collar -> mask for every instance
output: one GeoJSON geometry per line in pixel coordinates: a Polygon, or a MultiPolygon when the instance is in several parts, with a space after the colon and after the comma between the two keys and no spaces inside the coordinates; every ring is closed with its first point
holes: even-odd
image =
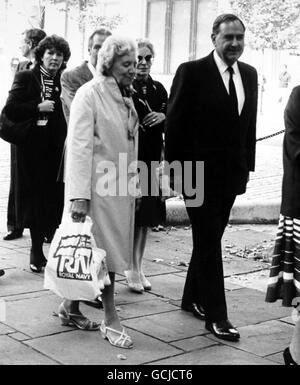
{"type": "Polygon", "coordinates": [[[90,61],[88,61],[87,64],[88,67],[94,78],[96,76],[97,74],[96,68],[92,65],[90,61]]]}
{"type": "MultiPolygon", "coordinates": [[[[227,70],[228,66],[220,57],[216,51],[217,50],[214,50],[213,55],[215,62],[221,75],[223,75],[227,70]]],[[[234,74],[240,73],[239,72],[238,66],[236,61],[232,66],[233,70],[234,70],[234,74]]]]}
{"type": "Polygon", "coordinates": [[[43,65],[40,65],[40,71],[42,75],[47,77],[51,79],[53,79],[56,77],[50,73],[43,65]]]}

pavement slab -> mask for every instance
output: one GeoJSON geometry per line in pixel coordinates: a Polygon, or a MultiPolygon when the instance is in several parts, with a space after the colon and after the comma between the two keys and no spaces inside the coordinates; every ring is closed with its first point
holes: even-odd
{"type": "Polygon", "coordinates": [[[255,229],[248,226],[239,227],[230,225],[226,228],[223,238],[223,247],[229,244],[235,247],[246,247],[250,248],[255,246],[258,244],[264,243],[273,242],[277,230],[277,226],[272,226],[263,230],[258,231],[255,229]]]}
{"type": "Polygon", "coordinates": [[[213,346],[207,348],[180,355],[159,361],[153,362],[153,364],[158,365],[164,366],[171,365],[213,365],[276,365],[275,361],[271,361],[246,352],[229,347],[223,346],[213,346]]]}
{"type": "Polygon", "coordinates": [[[0,247],[0,263],[2,267],[2,264],[7,265],[7,266],[16,268],[29,272],[31,272],[29,265],[30,257],[29,258],[30,253],[29,249],[1,249],[0,247]]]}
{"type": "Polygon", "coordinates": [[[125,281],[120,281],[122,282],[116,282],[115,287],[115,301],[117,305],[128,304],[139,302],[147,301],[148,300],[153,299],[154,296],[150,293],[149,292],[145,292],[141,294],[135,293],[129,290],[125,281]]]}
{"type": "Polygon", "coordinates": [[[265,264],[265,269],[257,272],[251,273],[235,276],[230,276],[226,278],[225,279],[225,286],[228,287],[228,285],[239,285],[239,286],[261,291],[261,292],[266,293],[269,278],[270,270],[265,264]]]}
{"type": "Polygon", "coordinates": [[[43,290],[43,277],[39,275],[35,275],[35,274],[19,270],[20,269],[6,269],[5,280],[4,278],[0,280],[0,298],[6,296],[26,293],[31,292],[37,292],[43,290]]]}
{"type": "Polygon", "coordinates": [[[176,300],[182,297],[185,280],[186,278],[171,274],[166,274],[164,275],[156,276],[151,278],[152,289],[150,292],[158,296],[165,298],[176,300]]]}
{"type": "Polygon", "coordinates": [[[138,302],[126,305],[122,305],[118,306],[119,314],[122,319],[126,319],[142,317],[146,316],[151,315],[169,312],[171,311],[178,310],[178,308],[166,301],[161,300],[157,299],[152,299],[154,300],[149,300],[141,302],[138,302]]]}
{"type": "Polygon", "coordinates": [[[156,261],[162,258],[160,257],[156,257],[158,258],[153,258],[153,260],[149,260],[145,258],[143,261],[143,271],[147,278],[153,276],[157,275],[164,274],[176,273],[182,271],[176,266],[172,266],[159,262],[156,261]]]}
{"type": "Polygon", "coordinates": [[[263,269],[269,269],[269,267],[264,263],[262,263],[247,259],[234,256],[232,256],[228,258],[223,258],[224,277],[227,277],[232,276],[238,274],[238,275],[245,274],[256,271],[259,271],[263,269]]]}
{"type": "MultiPolygon", "coordinates": [[[[227,341],[222,341],[223,344],[263,357],[269,356],[281,352],[289,345],[293,331],[293,327],[278,321],[270,321],[255,325],[251,325],[240,328],[241,338],[239,342],[235,343],[227,341]]],[[[216,341],[219,340],[210,334],[209,337],[216,341]]]]}
{"type": "Polygon", "coordinates": [[[71,328],[62,326],[58,318],[53,316],[53,312],[56,312],[61,301],[59,297],[54,295],[46,297],[32,298],[16,301],[11,301],[6,299],[6,319],[5,324],[22,333],[32,338],[70,331],[71,328]]]}
{"type": "Polygon", "coordinates": [[[13,333],[11,333],[10,332],[9,337],[17,341],[21,341],[19,342],[25,341],[31,339],[30,337],[24,334],[17,332],[13,333]]]}
{"type": "Polygon", "coordinates": [[[13,339],[7,336],[0,336],[0,365],[57,365],[55,358],[52,359],[47,357],[43,354],[35,350],[21,342],[13,339]]]}
{"type": "Polygon", "coordinates": [[[271,361],[275,361],[274,362],[279,364],[281,365],[285,365],[284,361],[283,354],[282,352],[279,353],[267,356],[266,358],[271,361]]]}
{"type": "Polygon", "coordinates": [[[169,357],[181,353],[181,350],[136,331],[127,329],[134,342],[134,349],[123,349],[114,347],[107,341],[102,338],[99,332],[94,332],[74,331],[70,333],[64,333],[24,342],[29,346],[58,361],[65,365],[139,365],[169,357]],[[122,361],[117,356],[123,354],[127,359],[122,361]]]}
{"type": "Polygon", "coordinates": [[[282,307],[279,302],[271,304],[265,302],[265,295],[259,291],[248,289],[239,289],[241,290],[236,290],[226,293],[228,308],[228,314],[231,321],[235,326],[239,327],[247,325],[253,325],[274,319],[279,319],[291,314],[291,309],[282,307]]]}
{"type": "Polygon", "coordinates": [[[0,323],[0,336],[9,334],[10,333],[14,333],[15,331],[15,330],[7,325],[6,325],[2,323],[0,323]]]}
{"type": "Polygon", "coordinates": [[[208,332],[205,328],[204,323],[199,321],[192,314],[179,310],[176,311],[137,318],[123,321],[123,324],[128,327],[136,330],[165,342],[176,341],[192,337],[208,334],[208,332]]]}
{"type": "Polygon", "coordinates": [[[189,352],[209,347],[209,346],[220,345],[216,342],[215,342],[208,338],[201,336],[197,336],[195,337],[189,338],[178,341],[172,342],[171,345],[181,349],[185,351],[185,352],[189,352]]]}

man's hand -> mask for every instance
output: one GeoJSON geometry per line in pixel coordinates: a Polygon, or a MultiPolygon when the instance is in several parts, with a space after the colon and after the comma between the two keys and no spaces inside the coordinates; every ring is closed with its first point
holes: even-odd
{"type": "Polygon", "coordinates": [[[75,200],[72,202],[71,209],[71,216],[73,220],[73,222],[78,223],[84,223],[89,210],[89,202],[88,200],[78,199],[80,200],[75,200]]]}

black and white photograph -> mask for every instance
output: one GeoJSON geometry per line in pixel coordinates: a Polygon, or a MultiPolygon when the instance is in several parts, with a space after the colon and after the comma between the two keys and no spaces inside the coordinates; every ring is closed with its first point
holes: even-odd
{"type": "Polygon", "coordinates": [[[201,378],[201,366],[298,366],[300,360],[300,0],[0,0],[0,366],[99,366],[102,383],[190,383],[201,378]]]}

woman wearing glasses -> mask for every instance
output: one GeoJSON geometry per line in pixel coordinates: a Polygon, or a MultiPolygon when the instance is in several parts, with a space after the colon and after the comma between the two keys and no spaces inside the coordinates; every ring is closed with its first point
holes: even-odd
{"type": "Polygon", "coordinates": [[[129,289],[137,293],[142,293],[146,290],[151,290],[151,285],[144,275],[142,268],[142,260],[145,248],[148,228],[157,226],[165,221],[166,213],[165,204],[159,196],[150,196],[151,190],[151,162],[155,161],[159,163],[162,159],[163,141],[164,125],[168,95],[163,85],[157,81],[153,80],[150,74],[154,56],[154,49],[152,43],[146,39],[141,39],[137,41],[138,49],[138,61],[136,78],[133,83],[134,92],[133,97],[134,104],[140,120],[139,134],[138,160],[143,162],[147,165],[149,177],[148,180],[148,190],[143,184],[141,185],[143,197],[138,199],[136,207],[135,224],[135,233],[133,257],[131,270],[125,272],[129,289]]]}

